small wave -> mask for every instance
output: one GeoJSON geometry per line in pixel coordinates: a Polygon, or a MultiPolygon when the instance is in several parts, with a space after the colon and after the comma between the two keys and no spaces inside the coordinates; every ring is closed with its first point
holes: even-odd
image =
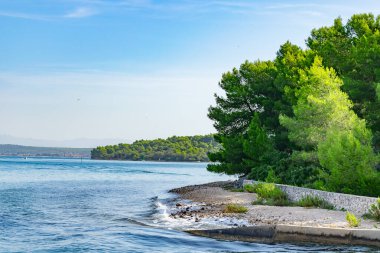
{"type": "Polygon", "coordinates": [[[114,221],[119,222],[126,222],[132,224],[146,227],[150,227],[149,225],[139,221],[133,219],[131,218],[125,217],[123,218],[119,218],[114,220],[114,221]]]}

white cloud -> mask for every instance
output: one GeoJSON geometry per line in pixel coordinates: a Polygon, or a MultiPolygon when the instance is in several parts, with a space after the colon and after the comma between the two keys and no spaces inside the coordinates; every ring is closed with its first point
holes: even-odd
{"type": "Polygon", "coordinates": [[[12,12],[0,11],[0,16],[14,18],[24,19],[39,20],[48,20],[49,18],[47,16],[31,14],[26,13],[12,12]]]}
{"type": "Polygon", "coordinates": [[[36,14],[28,13],[16,12],[0,11],[0,16],[5,17],[22,19],[37,20],[47,21],[52,20],[64,18],[67,19],[83,18],[92,16],[97,14],[98,12],[92,8],[80,7],[75,9],[74,10],[63,15],[52,15],[36,14]]]}
{"type": "Polygon", "coordinates": [[[90,8],[80,7],[68,13],[63,16],[65,18],[82,18],[92,16],[97,14],[97,11],[94,10],[90,8]]]}

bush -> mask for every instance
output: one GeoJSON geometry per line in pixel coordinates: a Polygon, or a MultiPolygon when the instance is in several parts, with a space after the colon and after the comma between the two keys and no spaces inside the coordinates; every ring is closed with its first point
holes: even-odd
{"type": "Polygon", "coordinates": [[[260,198],[267,199],[271,198],[274,199],[279,199],[286,198],[286,194],[280,189],[277,187],[276,187],[274,183],[259,183],[255,185],[254,186],[254,192],[257,193],[260,198]]]}
{"type": "Polygon", "coordinates": [[[298,201],[297,204],[298,205],[302,207],[308,207],[306,208],[314,207],[332,210],[334,207],[332,204],[321,198],[317,196],[312,196],[308,195],[306,196],[305,196],[298,201]]]}
{"type": "Polygon", "coordinates": [[[272,169],[271,168],[268,172],[268,174],[265,180],[268,183],[278,183],[282,180],[274,173],[276,172],[272,169]]]}
{"type": "Polygon", "coordinates": [[[361,220],[356,217],[353,213],[347,212],[346,213],[346,219],[350,227],[358,227],[360,225],[361,221],[361,220]]]}
{"type": "Polygon", "coordinates": [[[248,212],[248,208],[247,207],[235,204],[229,204],[225,207],[224,212],[227,213],[244,213],[248,212]]]}
{"type": "Polygon", "coordinates": [[[248,185],[244,185],[244,190],[250,193],[254,193],[255,191],[255,189],[254,184],[246,184],[248,185]]]}
{"type": "Polygon", "coordinates": [[[371,205],[369,210],[367,216],[368,217],[377,221],[380,221],[380,198],[378,198],[376,203],[375,203],[371,205]]]}
{"type": "Polygon", "coordinates": [[[245,189],[250,192],[256,192],[259,198],[256,202],[252,203],[254,204],[262,204],[280,206],[285,206],[290,204],[286,194],[273,183],[256,183],[258,184],[250,185],[251,186],[246,185],[245,189]]]}

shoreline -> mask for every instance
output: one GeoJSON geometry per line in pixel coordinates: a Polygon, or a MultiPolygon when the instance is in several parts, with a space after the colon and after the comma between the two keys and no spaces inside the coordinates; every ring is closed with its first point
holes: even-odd
{"type": "Polygon", "coordinates": [[[136,160],[118,159],[106,159],[90,158],[92,157],[88,158],[91,160],[100,161],[123,161],[140,162],[149,162],[166,163],[198,163],[203,164],[201,163],[207,164],[211,162],[209,161],[182,161],[164,160],[136,160]]]}
{"type": "Polygon", "coordinates": [[[178,196],[173,204],[176,208],[169,216],[174,219],[192,221],[196,229],[184,229],[184,231],[196,235],[204,236],[218,239],[263,242],[315,243],[328,244],[348,244],[380,247],[380,223],[375,221],[362,219],[361,225],[357,228],[350,228],[345,218],[346,212],[337,210],[329,210],[317,208],[308,208],[293,206],[277,206],[251,205],[257,198],[256,193],[230,191],[236,185],[236,181],[222,181],[199,185],[192,185],[169,190],[178,196]],[[245,213],[224,213],[224,207],[229,204],[236,204],[244,206],[249,210],[245,213]]]}

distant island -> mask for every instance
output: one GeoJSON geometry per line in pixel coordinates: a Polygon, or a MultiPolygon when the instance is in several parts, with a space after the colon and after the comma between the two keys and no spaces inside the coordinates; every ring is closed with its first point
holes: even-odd
{"type": "Polygon", "coordinates": [[[56,157],[79,158],[90,158],[91,148],[71,148],[49,147],[39,147],[27,146],[8,144],[0,144],[0,156],[9,156],[32,157],[56,157]]]}
{"type": "Polygon", "coordinates": [[[214,152],[219,149],[220,145],[216,143],[212,134],[208,135],[184,136],[174,136],[166,139],[144,140],[140,140],[136,141],[131,144],[125,144],[102,146],[97,147],[91,151],[91,159],[108,160],[126,160],[141,161],[145,160],[150,161],[188,161],[192,162],[197,161],[205,162],[209,161],[207,154],[210,152],[214,152]]]}

